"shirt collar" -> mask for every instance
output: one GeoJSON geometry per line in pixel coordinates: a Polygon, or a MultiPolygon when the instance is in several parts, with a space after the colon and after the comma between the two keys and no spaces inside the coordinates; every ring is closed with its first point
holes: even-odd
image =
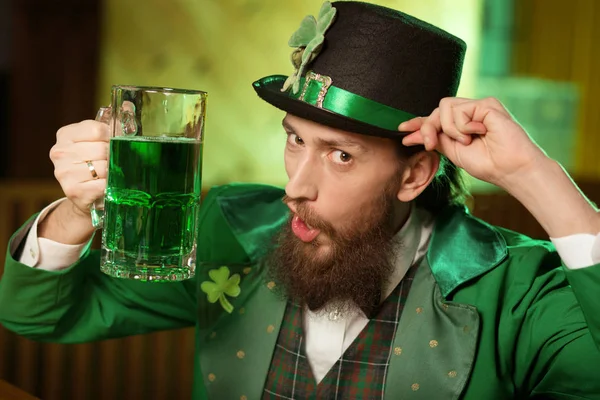
{"type": "Polygon", "coordinates": [[[433,218],[431,214],[424,210],[416,208],[413,204],[411,208],[408,219],[402,227],[396,234],[393,239],[395,251],[394,269],[390,277],[383,286],[382,295],[382,301],[388,297],[405,276],[409,268],[419,262],[426,253],[433,228],[433,218]]]}

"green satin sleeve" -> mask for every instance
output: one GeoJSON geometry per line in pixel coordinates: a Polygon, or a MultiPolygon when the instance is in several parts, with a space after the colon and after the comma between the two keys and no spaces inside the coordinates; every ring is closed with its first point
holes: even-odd
{"type": "Polygon", "coordinates": [[[176,283],[150,283],[110,278],[99,270],[99,252],[87,251],[78,262],[64,270],[56,272],[31,268],[17,261],[14,254],[19,242],[25,237],[33,218],[12,236],[6,258],[4,275],[0,281],[0,323],[10,330],[35,340],[65,343],[79,343],[197,325],[199,329],[208,329],[220,319],[224,310],[217,304],[210,304],[205,294],[197,290],[197,282],[208,281],[208,270],[224,265],[242,277],[242,294],[233,300],[234,307],[240,307],[250,294],[254,278],[258,272],[254,258],[278,224],[286,215],[287,208],[281,201],[283,190],[262,185],[231,184],[212,188],[203,200],[200,213],[196,276],[192,279],[176,283]]]}
{"type": "MultiPolygon", "coordinates": [[[[138,334],[161,330],[186,327],[194,324],[196,305],[194,280],[171,284],[158,285],[135,281],[113,279],[99,271],[99,251],[89,251],[75,264],[64,270],[55,272],[32,268],[17,261],[8,250],[6,257],[4,273],[0,282],[0,322],[5,328],[33,340],[62,343],[79,343],[138,334]]],[[[11,240],[9,248],[15,248],[14,238],[21,236],[18,231],[11,240]]]]}
{"type": "Polygon", "coordinates": [[[522,268],[537,272],[536,278],[528,282],[514,279],[509,290],[511,308],[505,308],[505,315],[523,315],[515,346],[515,360],[514,375],[515,381],[526,394],[556,399],[600,399],[600,349],[598,345],[600,337],[600,266],[596,265],[580,270],[569,270],[560,266],[560,260],[555,252],[542,253],[538,248],[521,257],[522,268]],[[513,295],[520,292],[519,296],[513,295]]]}
{"type": "Polygon", "coordinates": [[[579,305],[581,308],[589,330],[600,352],[600,264],[578,269],[569,269],[564,267],[567,279],[572,288],[579,305]]]}

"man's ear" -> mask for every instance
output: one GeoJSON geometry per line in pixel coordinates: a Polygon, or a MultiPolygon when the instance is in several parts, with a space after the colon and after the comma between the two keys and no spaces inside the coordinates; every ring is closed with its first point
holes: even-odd
{"type": "Polygon", "coordinates": [[[397,196],[398,200],[405,202],[409,202],[413,200],[424,191],[427,186],[431,183],[438,170],[440,162],[440,158],[438,152],[428,151],[422,151],[412,156],[404,163],[404,167],[401,178],[401,184],[397,196]]]}

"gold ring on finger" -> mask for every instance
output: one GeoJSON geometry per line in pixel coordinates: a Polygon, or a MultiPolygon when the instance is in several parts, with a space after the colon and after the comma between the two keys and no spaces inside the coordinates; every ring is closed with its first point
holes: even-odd
{"type": "Polygon", "coordinates": [[[85,162],[94,180],[99,179],[99,177],[93,164],[91,160],[86,160],[85,162]]]}

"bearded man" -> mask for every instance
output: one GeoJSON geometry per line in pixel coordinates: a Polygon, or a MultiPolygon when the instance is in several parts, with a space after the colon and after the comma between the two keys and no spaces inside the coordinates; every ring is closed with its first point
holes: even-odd
{"type": "Polygon", "coordinates": [[[212,188],[201,206],[196,278],[179,283],[155,284],[109,278],[98,270],[99,254],[86,248],[93,233],[88,206],[104,194],[108,128],[100,122],[87,121],[61,128],[51,157],[66,197],[29,220],[11,239],[0,289],[0,321],[9,329],[32,339],[64,343],[83,342],[190,326],[197,327],[194,398],[229,399],[478,399],[547,398],[563,399],[600,398],[600,243],[600,216],[561,167],[538,147],[496,99],[473,100],[456,98],[466,43],[438,28],[400,12],[371,4],[348,1],[324,4],[317,18],[307,18],[290,40],[295,71],[289,76],[271,75],[253,83],[259,97],[284,111],[285,166],[289,180],[284,190],[263,185],[233,184],[212,188]],[[553,243],[533,240],[474,218],[465,207],[460,170],[499,186],[519,200],[544,228],[553,243]],[[209,300],[203,288],[215,270],[236,276],[240,287],[228,299],[234,311],[209,300]],[[93,160],[98,180],[91,175],[82,160],[93,160]]]}

